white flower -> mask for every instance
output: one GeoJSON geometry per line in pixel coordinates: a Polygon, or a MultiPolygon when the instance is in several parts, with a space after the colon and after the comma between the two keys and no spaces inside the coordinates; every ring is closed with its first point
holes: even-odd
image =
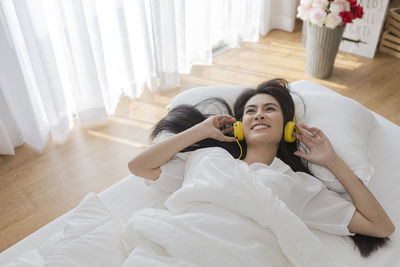
{"type": "Polygon", "coordinates": [[[332,29],[334,28],[342,22],[342,18],[338,15],[336,15],[332,13],[331,13],[326,17],[325,22],[326,27],[332,28],[332,29]]]}
{"type": "Polygon", "coordinates": [[[327,1],[329,0],[314,0],[312,6],[314,8],[319,8],[325,11],[327,7],[329,2],[327,1]]]}
{"type": "Polygon", "coordinates": [[[301,5],[306,6],[311,8],[313,3],[313,0],[301,0],[300,3],[301,5]]]}
{"type": "Polygon", "coordinates": [[[298,17],[304,21],[310,21],[310,13],[312,8],[304,5],[299,5],[298,10],[297,8],[298,12],[297,17],[298,17]]]}
{"type": "MultiPolygon", "coordinates": [[[[341,13],[343,11],[350,11],[350,3],[346,0],[335,0],[331,5],[331,7],[333,3],[339,5],[341,9],[341,13]]],[[[332,11],[332,8],[331,9],[332,11]]]]}
{"type": "Polygon", "coordinates": [[[314,24],[319,25],[317,26],[322,26],[326,17],[326,12],[324,10],[317,8],[312,8],[311,12],[310,13],[310,21],[314,24]]]}
{"type": "Polygon", "coordinates": [[[330,5],[330,9],[331,13],[336,14],[334,15],[339,15],[343,10],[344,12],[344,10],[343,6],[333,2],[330,5]]]}

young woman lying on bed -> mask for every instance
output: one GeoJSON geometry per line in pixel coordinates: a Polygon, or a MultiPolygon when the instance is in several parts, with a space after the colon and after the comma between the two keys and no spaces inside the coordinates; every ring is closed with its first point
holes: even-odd
{"type": "Polygon", "coordinates": [[[284,136],[284,126],[294,118],[295,107],[285,79],[274,79],[261,84],[255,89],[247,89],[236,100],[234,106],[234,117],[228,104],[223,99],[211,99],[224,104],[227,115],[211,115],[203,114],[194,106],[182,105],[175,108],[155,126],[152,135],[153,139],[163,132],[176,134],[154,144],[130,161],[129,168],[133,174],[152,180],[158,179],[161,173],[161,166],[165,164],[179,152],[186,152],[207,147],[223,147],[235,158],[239,158],[249,165],[249,170],[256,168],[269,168],[280,171],[282,165],[288,165],[292,168],[279,177],[280,181],[263,181],[271,186],[274,193],[310,227],[334,234],[351,236],[362,256],[366,257],[389,241],[387,237],[393,233],[395,228],[391,220],[373,195],[345,163],[335,152],[329,140],[320,129],[296,123],[297,133],[293,132],[296,142],[286,142],[284,136]],[[352,202],[347,201],[338,194],[327,189],[322,182],[313,176],[307,166],[307,161],[326,167],[335,175],[350,195],[352,202]],[[233,129],[232,124],[237,121],[242,121],[244,138],[240,143],[243,149],[243,155],[232,136],[233,129]],[[285,185],[292,184],[295,178],[298,184],[285,192],[285,185]],[[308,154],[298,150],[301,143],[308,147],[308,154]],[[300,215],[296,210],[302,210],[300,215]]]}

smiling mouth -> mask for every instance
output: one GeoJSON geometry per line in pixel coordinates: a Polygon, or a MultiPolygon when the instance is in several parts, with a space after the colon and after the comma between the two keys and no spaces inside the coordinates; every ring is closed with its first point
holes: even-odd
{"type": "Polygon", "coordinates": [[[270,128],[270,126],[265,124],[257,124],[255,125],[250,129],[254,130],[265,129],[270,128]]]}

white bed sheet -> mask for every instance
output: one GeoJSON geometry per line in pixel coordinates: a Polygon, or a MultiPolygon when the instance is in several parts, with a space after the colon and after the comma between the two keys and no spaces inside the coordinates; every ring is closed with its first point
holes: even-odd
{"type": "MultiPolygon", "coordinates": [[[[400,236],[399,232],[400,224],[400,210],[397,206],[400,202],[400,158],[398,154],[400,150],[400,127],[375,113],[378,123],[370,133],[369,146],[369,157],[375,168],[375,172],[370,182],[370,189],[391,217],[397,229],[391,237],[391,243],[389,247],[380,250],[367,259],[360,257],[358,252],[354,250],[351,239],[326,234],[315,230],[313,231],[326,245],[334,256],[350,266],[400,266],[400,236]]],[[[100,194],[100,198],[115,218],[124,222],[132,212],[147,207],[162,207],[166,194],[145,185],[142,178],[130,175],[100,194]]],[[[72,215],[70,211],[37,231],[0,254],[0,267],[15,260],[23,254],[28,259],[36,260],[41,258],[36,249],[45,241],[55,234],[62,231],[65,221],[72,215]]],[[[324,91],[331,90],[317,84],[305,81],[300,81],[290,84],[294,86],[307,86],[308,90],[324,91]]]]}

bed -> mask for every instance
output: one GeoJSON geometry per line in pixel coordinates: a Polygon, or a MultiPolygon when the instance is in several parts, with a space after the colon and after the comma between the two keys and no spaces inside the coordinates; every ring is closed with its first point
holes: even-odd
{"type": "MultiPolygon", "coordinates": [[[[339,262],[349,266],[400,266],[400,256],[398,252],[400,248],[400,235],[398,230],[400,226],[400,211],[397,206],[400,201],[400,168],[398,152],[400,148],[400,127],[396,125],[374,112],[370,112],[376,121],[366,134],[367,138],[366,143],[367,158],[373,169],[372,175],[368,181],[368,186],[392,219],[397,229],[390,237],[391,241],[389,246],[378,251],[368,258],[362,258],[354,248],[350,239],[339,236],[330,235],[316,230],[312,230],[316,237],[324,244],[331,255],[339,262]]],[[[98,195],[99,200],[109,212],[111,217],[121,224],[127,221],[133,212],[146,208],[163,208],[163,204],[169,194],[161,191],[154,187],[145,185],[142,178],[130,175],[98,195]]],[[[74,215],[75,209],[55,220],[1,253],[0,258],[0,266],[44,266],[43,253],[49,250],[61,232],[66,231],[66,224],[74,215]]],[[[329,93],[340,99],[342,96],[325,87],[309,81],[297,81],[290,84],[291,88],[300,91],[305,90],[310,94],[329,93]]],[[[188,93],[176,96],[169,109],[187,99],[188,93]]],[[[239,92],[243,87],[234,87],[224,86],[225,90],[230,88],[239,92]]],[[[233,101],[235,95],[231,94],[228,102],[233,101]]],[[[195,88],[197,92],[204,91],[204,89],[195,88]]],[[[201,97],[195,94],[190,94],[195,98],[201,97]]],[[[214,87],[208,91],[215,91],[217,87],[214,87]]]]}

